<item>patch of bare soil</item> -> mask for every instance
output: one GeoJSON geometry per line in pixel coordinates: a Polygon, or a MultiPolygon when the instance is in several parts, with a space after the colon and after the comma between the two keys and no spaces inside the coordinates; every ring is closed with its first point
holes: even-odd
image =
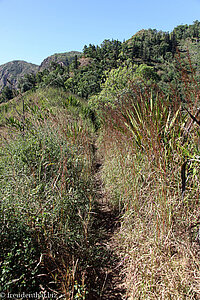
{"type": "Polygon", "coordinates": [[[94,170],[95,181],[97,189],[97,196],[96,207],[94,213],[95,214],[93,226],[94,238],[94,248],[93,257],[94,259],[93,264],[88,271],[90,271],[90,291],[87,299],[95,300],[96,299],[108,300],[109,299],[126,299],[126,292],[123,286],[123,278],[121,270],[122,262],[117,252],[117,243],[114,237],[120,228],[120,218],[119,213],[110,206],[101,178],[101,161],[96,160],[94,166],[95,172],[94,170]]]}

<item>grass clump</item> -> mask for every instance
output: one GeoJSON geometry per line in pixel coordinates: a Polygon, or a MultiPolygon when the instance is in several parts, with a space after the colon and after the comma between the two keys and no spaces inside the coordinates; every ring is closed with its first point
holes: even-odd
{"type": "Polygon", "coordinates": [[[199,158],[199,126],[197,118],[199,101],[199,91],[197,83],[194,90],[194,80],[188,76],[186,80],[191,80],[190,88],[185,93],[186,97],[183,104],[183,93],[181,96],[173,90],[166,95],[155,86],[140,85],[130,82],[131,93],[127,94],[120,103],[116,103],[116,108],[105,111],[105,124],[103,136],[100,145],[105,160],[102,172],[106,188],[109,192],[111,204],[122,212],[122,220],[121,229],[116,237],[117,244],[124,268],[125,283],[127,290],[127,296],[131,299],[197,299],[199,295],[199,204],[200,171],[199,158]]]}
{"type": "Polygon", "coordinates": [[[64,110],[56,109],[56,114],[48,108],[43,109],[37,104],[27,105],[23,121],[10,118],[6,120],[11,131],[4,130],[1,136],[0,165],[0,193],[1,203],[0,216],[2,224],[0,241],[1,253],[1,276],[0,292],[40,292],[55,291],[59,295],[64,294],[67,299],[84,299],[86,294],[85,279],[85,266],[88,248],[90,227],[92,223],[90,216],[93,204],[94,190],[91,176],[93,155],[91,143],[91,132],[81,119],[76,119],[64,110]],[[16,127],[17,122],[21,125],[16,127]]]}

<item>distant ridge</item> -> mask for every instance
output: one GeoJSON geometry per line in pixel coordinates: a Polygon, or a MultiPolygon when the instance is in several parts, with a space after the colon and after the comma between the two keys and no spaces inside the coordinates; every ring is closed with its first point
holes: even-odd
{"type": "Polygon", "coordinates": [[[8,81],[12,84],[12,87],[17,88],[18,83],[19,79],[25,75],[25,74],[36,73],[39,71],[43,71],[44,69],[48,69],[50,66],[51,62],[54,62],[63,64],[66,66],[70,64],[73,60],[75,56],[79,57],[81,56],[81,52],[75,51],[69,51],[71,52],[61,53],[57,53],[48,57],[43,60],[40,66],[35,64],[29,63],[25,61],[20,60],[16,60],[0,65],[0,90],[4,88],[5,86],[9,84],[8,81]]]}
{"type": "MultiPolygon", "coordinates": [[[[121,42],[117,40],[104,40],[101,45],[85,45],[82,53],[78,51],[73,51],[61,53],[56,53],[44,59],[39,66],[28,62],[16,60],[0,66],[0,92],[8,83],[8,79],[13,88],[17,88],[19,80],[27,74],[33,73],[42,72],[46,69],[52,71],[55,66],[50,70],[52,61],[65,67],[71,65],[70,68],[66,68],[71,81],[68,80],[67,87],[72,90],[80,94],[80,78],[86,84],[82,96],[89,87],[90,93],[99,92],[104,70],[109,71],[125,64],[127,67],[131,64],[145,64],[154,68],[154,70],[159,75],[161,80],[165,83],[173,79],[174,70],[176,69],[176,65],[174,61],[176,55],[177,49],[182,53],[189,51],[191,60],[195,67],[198,75],[200,67],[200,53],[199,49],[200,37],[200,23],[197,19],[192,25],[179,25],[171,32],[167,32],[155,29],[142,29],[137,32],[131,37],[125,41],[121,42]],[[76,65],[76,71],[79,70],[81,72],[71,72],[76,65]],[[77,78],[71,78],[77,74],[77,78]],[[73,87],[75,83],[77,90],[73,87]],[[170,64],[173,64],[173,71],[170,64]],[[87,74],[87,68],[90,69],[87,74]],[[71,63],[76,59],[74,64],[71,63]]],[[[85,97],[88,97],[87,92],[85,97]]],[[[63,87],[65,82],[63,82],[63,87]]]]}
{"type": "Polygon", "coordinates": [[[0,66],[0,89],[4,88],[8,83],[7,79],[11,82],[13,87],[16,87],[18,80],[26,74],[31,73],[36,73],[38,70],[39,66],[34,64],[19,60],[16,60],[9,62],[0,66]]]}

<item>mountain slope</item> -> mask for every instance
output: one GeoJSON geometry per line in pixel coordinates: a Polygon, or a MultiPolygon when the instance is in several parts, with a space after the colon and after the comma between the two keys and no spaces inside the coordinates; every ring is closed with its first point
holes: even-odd
{"type": "Polygon", "coordinates": [[[147,69],[152,70],[158,74],[158,79],[163,87],[167,89],[168,83],[174,80],[176,76],[177,66],[177,58],[176,60],[177,48],[182,56],[186,56],[189,49],[190,58],[196,72],[199,76],[200,64],[200,48],[199,44],[200,38],[200,22],[196,21],[191,25],[182,25],[178,26],[171,32],[165,32],[154,29],[143,29],[134,34],[131,38],[123,42],[116,40],[104,40],[101,45],[94,45],[84,46],[83,53],[76,51],[55,54],[44,59],[40,66],[37,66],[23,62],[16,61],[0,66],[0,90],[7,82],[7,78],[13,82],[13,88],[17,86],[18,79],[28,73],[39,71],[37,78],[25,78],[26,83],[31,80],[35,82],[28,83],[29,89],[40,85],[42,86],[52,84],[61,86],[73,93],[86,98],[101,91],[101,83],[105,81],[105,72],[109,72],[113,69],[126,66],[128,68],[144,64],[154,69],[147,69]],[[55,65],[59,64],[62,68],[55,65]],[[48,71],[43,73],[46,68],[48,71]]]}
{"type": "Polygon", "coordinates": [[[49,68],[51,62],[60,63],[64,65],[65,66],[69,65],[74,59],[76,55],[78,58],[81,54],[81,52],[75,51],[69,51],[71,52],[61,53],[57,53],[48,57],[45,59],[44,59],[39,68],[40,71],[44,71],[42,70],[49,68]]]}
{"type": "Polygon", "coordinates": [[[24,61],[17,60],[15,61],[9,62],[0,66],[0,89],[4,88],[7,84],[7,79],[11,82],[13,87],[16,87],[17,85],[18,80],[26,74],[31,73],[36,73],[38,70],[39,66],[36,65],[31,63],[28,63],[24,61]]]}
{"type": "Polygon", "coordinates": [[[23,61],[17,60],[9,62],[0,66],[0,90],[4,88],[8,83],[7,79],[12,83],[12,87],[16,88],[19,80],[21,78],[26,74],[34,73],[34,75],[38,71],[43,71],[44,69],[48,69],[52,61],[53,62],[60,63],[65,66],[69,65],[74,59],[76,55],[78,58],[81,54],[81,52],[75,51],[70,51],[70,52],[55,54],[51,56],[50,56],[43,60],[40,66],[30,63],[23,61]]]}

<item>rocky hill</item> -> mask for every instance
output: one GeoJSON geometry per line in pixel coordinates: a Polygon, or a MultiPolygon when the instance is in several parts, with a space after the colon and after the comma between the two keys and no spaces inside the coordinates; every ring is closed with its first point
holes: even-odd
{"type": "Polygon", "coordinates": [[[38,70],[39,66],[31,63],[28,63],[24,61],[17,60],[15,61],[9,62],[0,66],[0,90],[8,84],[8,82],[7,80],[12,83],[12,86],[15,87],[19,79],[20,78],[29,73],[36,73],[38,70]]]}
{"type": "Polygon", "coordinates": [[[81,52],[75,51],[69,51],[71,52],[61,53],[57,53],[48,57],[45,59],[44,59],[39,68],[40,71],[43,71],[44,69],[48,69],[49,65],[50,67],[51,62],[54,62],[63,64],[65,66],[69,65],[74,59],[75,56],[79,57],[81,54],[81,52]]]}
{"type": "Polygon", "coordinates": [[[82,52],[74,51],[70,51],[72,52],[61,53],[52,55],[43,60],[43,61],[40,66],[30,63],[23,61],[18,60],[10,62],[7,63],[0,66],[0,90],[4,88],[5,86],[9,84],[8,81],[12,84],[12,87],[16,88],[19,80],[22,77],[26,74],[35,73],[38,71],[43,71],[44,69],[48,69],[52,61],[53,62],[60,63],[66,66],[70,64],[73,60],[75,56],[80,57],[81,53],[82,52]]]}

